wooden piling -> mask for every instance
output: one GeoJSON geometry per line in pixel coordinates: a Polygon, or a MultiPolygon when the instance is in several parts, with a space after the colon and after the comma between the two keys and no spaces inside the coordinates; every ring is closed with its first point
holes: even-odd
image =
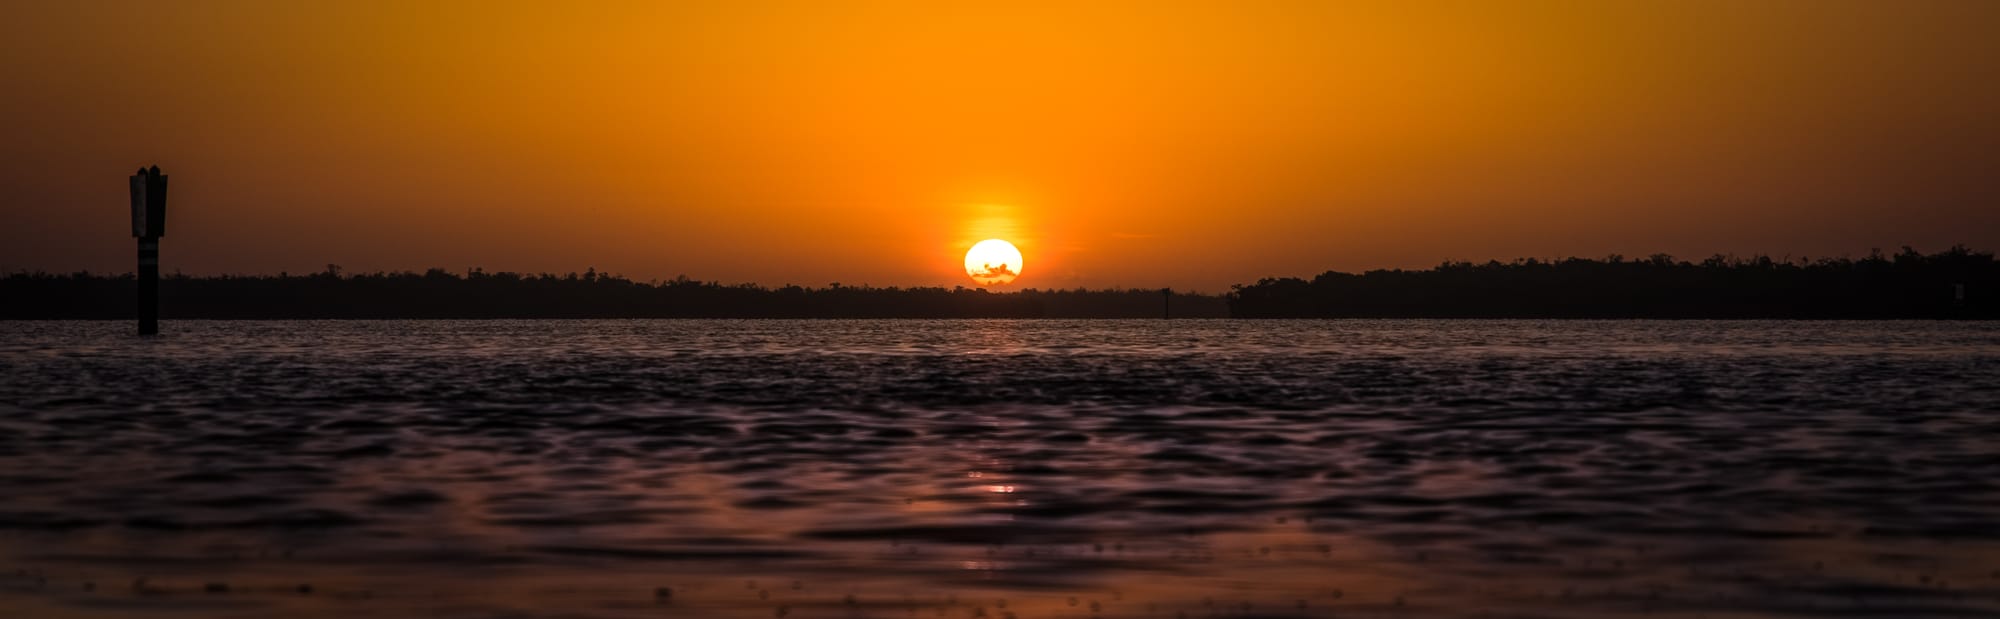
{"type": "Polygon", "coordinates": [[[158,271],[159,251],[157,238],[139,238],[138,243],[138,267],[137,271],[138,287],[137,309],[138,331],[139,335],[154,335],[158,333],[158,271]]]}

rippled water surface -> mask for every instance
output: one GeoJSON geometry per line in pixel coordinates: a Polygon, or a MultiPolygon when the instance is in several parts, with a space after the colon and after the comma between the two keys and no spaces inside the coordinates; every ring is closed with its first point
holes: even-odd
{"type": "Polygon", "coordinates": [[[501,321],[489,322],[168,322],[160,339],[132,338],[128,323],[0,322],[0,608],[6,616],[883,617],[1994,617],[2000,606],[2000,326],[1974,323],[1359,321],[501,321]]]}

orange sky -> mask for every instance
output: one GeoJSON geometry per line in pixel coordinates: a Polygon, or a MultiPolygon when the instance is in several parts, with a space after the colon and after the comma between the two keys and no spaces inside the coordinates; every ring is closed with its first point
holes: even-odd
{"type": "Polygon", "coordinates": [[[774,284],[969,285],[960,257],[979,238],[1008,237],[1028,256],[1018,287],[1159,286],[1215,291],[1260,277],[1525,256],[1756,253],[1824,256],[1900,246],[2000,245],[2000,2],[1764,2],[994,2],[990,3],[732,2],[32,2],[0,8],[0,269],[130,271],[133,262],[124,174],[155,161],[174,177],[163,268],[197,274],[406,269],[582,271],[774,284]]]}

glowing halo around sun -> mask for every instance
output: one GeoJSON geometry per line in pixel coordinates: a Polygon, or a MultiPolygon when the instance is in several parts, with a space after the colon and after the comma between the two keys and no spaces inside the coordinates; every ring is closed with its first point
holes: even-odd
{"type": "Polygon", "coordinates": [[[1023,264],[1022,253],[1012,244],[1002,239],[988,239],[977,243],[965,254],[964,263],[966,272],[974,281],[983,286],[1005,285],[1012,282],[1021,274],[1023,264]]]}

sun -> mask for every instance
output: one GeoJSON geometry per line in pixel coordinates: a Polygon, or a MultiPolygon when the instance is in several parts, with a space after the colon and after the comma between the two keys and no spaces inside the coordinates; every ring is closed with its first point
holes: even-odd
{"type": "Polygon", "coordinates": [[[983,286],[1003,285],[1013,282],[1022,272],[1023,261],[1021,252],[1009,241],[998,239],[988,239],[977,243],[965,254],[964,263],[966,272],[974,281],[983,286]]]}

